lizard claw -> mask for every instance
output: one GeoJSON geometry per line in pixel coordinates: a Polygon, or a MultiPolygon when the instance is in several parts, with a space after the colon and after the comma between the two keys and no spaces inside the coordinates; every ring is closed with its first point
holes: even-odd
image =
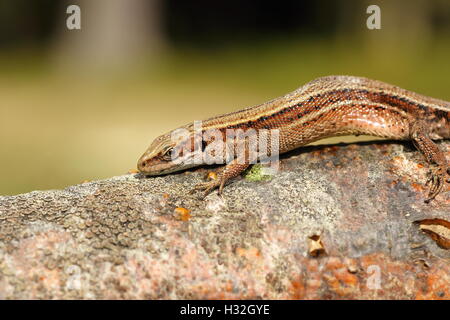
{"type": "Polygon", "coordinates": [[[430,183],[431,184],[429,192],[428,197],[424,202],[428,203],[432,200],[442,191],[444,187],[446,182],[448,182],[449,181],[445,179],[445,173],[449,171],[447,170],[449,169],[445,170],[443,168],[439,166],[435,168],[430,170],[429,177],[426,183],[427,187],[430,183]]]}

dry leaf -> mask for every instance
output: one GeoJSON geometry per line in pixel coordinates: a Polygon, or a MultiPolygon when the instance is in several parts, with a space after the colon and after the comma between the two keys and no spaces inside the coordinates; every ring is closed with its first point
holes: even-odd
{"type": "Polygon", "coordinates": [[[321,254],[326,254],[325,249],[320,235],[313,235],[308,238],[308,251],[311,256],[316,257],[320,255],[321,254]]]}
{"type": "Polygon", "coordinates": [[[445,220],[436,218],[437,219],[427,219],[416,221],[419,225],[421,230],[431,237],[440,247],[446,249],[450,249],[450,222],[445,220]]]}

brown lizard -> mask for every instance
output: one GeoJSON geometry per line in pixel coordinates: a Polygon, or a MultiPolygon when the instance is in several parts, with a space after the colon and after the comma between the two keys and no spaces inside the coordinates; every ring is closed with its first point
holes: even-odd
{"type": "Polygon", "coordinates": [[[270,150],[269,154],[284,153],[320,139],[334,136],[363,134],[398,140],[412,140],[414,144],[423,154],[432,167],[429,181],[431,185],[426,202],[435,198],[449,181],[450,170],[445,155],[432,140],[450,138],[450,102],[429,97],[382,82],[361,77],[347,76],[327,76],[312,81],[292,92],[265,103],[238,111],[214,117],[203,121],[199,130],[191,123],[178,129],[185,133],[180,136],[175,135],[175,130],[157,137],[139,160],[137,165],[140,172],[150,176],[180,171],[204,163],[192,161],[195,155],[205,155],[212,140],[201,139],[207,130],[214,130],[220,133],[219,140],[236,145],[239,141],[244,147],[244,156],[228,158],[222,157],[224,166],[217,171],[217,179],[196,185],[196,190],[205,190],[205,195],[215,188],[221,193],[226,182],[244,171],[250,164],[249,148],[255,141],[250,142],[249,137],[232,139],[227,135],[230,130],[248,131],[252,129],[256,132],[256,142],[261,136],[261,130],[278,130],[278,151],[270,150]]]}

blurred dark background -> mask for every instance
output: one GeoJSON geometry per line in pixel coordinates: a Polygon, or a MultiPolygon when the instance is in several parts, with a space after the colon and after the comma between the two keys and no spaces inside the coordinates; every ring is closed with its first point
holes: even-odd
{"type": "MultiPolygon", "coordinates": [[[[122,174],[135,167],[135,162],[153,138],[162,133],[191,121],[257,104],[286,93],[317,77],[332,74],[347,74],[371,77],[442,99],[450,100],[450,2],[446,0],[373,1],[355,0],[284,1],[128,0],[86,0],[72,1],[50,0],[0,0],[0,194],[13,194],[38,189],[57,188],[87,180],[122,174]],[[81,9],[81,30],[68,30],[66,26],[66,7],[76,3],[81,9]],[[366,25],[368,5],[377,4],[381,10],[381,30],[369,30],[366,25]]],[[[355,138],[339,138],[325,142],[351,141],[355,138]]]]}

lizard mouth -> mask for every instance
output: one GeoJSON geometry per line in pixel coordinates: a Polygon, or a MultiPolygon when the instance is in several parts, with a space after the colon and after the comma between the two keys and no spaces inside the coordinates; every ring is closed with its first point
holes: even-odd
{"type": "Polygon", "coordinates": [[[168,166],[168,164],[161,161],[158,161],[154,159],[148,159],[144,156],[139,159],[139,160],[137,164],[137,167],[140,172],[146,175],[155,175],[165,169],[165,165],[168,166]]]}
{"type": "Polygon", "coordinates": [[[193,167],[196,165],[191,165],[175,166],[171,164],[165,163],[156,164],[152,163],[151,167],[138,167],[139,171],[146,176],[156,176],[163,175],[180,171],[182,171],[189,168],[193,167]]]}
{"type": "Polygon", "coordinates": [[[154,159],[147,159],[143,156],[138,162],[137,166],[139,171],[143,174],[147,176],[155,176],[162,175],[179,171],[195,166],[195,164],[190,165],[182,164],[184,163],[177,164],[153,158],[154,159]]]}

